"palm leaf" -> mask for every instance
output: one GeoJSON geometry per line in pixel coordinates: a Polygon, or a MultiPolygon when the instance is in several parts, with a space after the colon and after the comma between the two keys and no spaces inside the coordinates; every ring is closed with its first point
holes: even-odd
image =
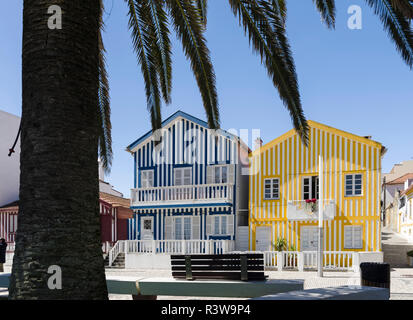
{"type": "Polygon", "coordinates": [[[211,62],[209,50],[206,45],[206,41],[203,34],[203,26],[202,17],[196,5],[193,0],[164,0],[169,10],[173,25],[178,36],[182,43],[185,54],[190,61],[192,70],[196,79],[202,98],[205,111],[207,115],[209,125],[211,129],[216,129],[220,127],[219,120],[218,100],[216,88],[216,83],[214,69],[211,62]]]}
{"type": "Polygon", "coordinates": [[[172,76],[171,41],[170,43],[167,15],[163,8],[162,3],[158,0],[147,0],[147,9],[148,11],[146,15],[147,20],[145,22],[148,26],[152,26],[151,30],[153,31],[153,48],[156,61],[156,66],[160,81],[163,97],[167,104],[171,103],[172,76]]]}
{"type": "Polygon", "coordinates": [[[282,16],[278,8],[272,1],[236,0],[228,0],[235,16],[239,18],[240,22],[244,28],[244,32],[249,34],[248,35],[253,48],[260,56],[274,85],[278,90],[281,99],[289,111],[295,128],[306,145],[308,141],[308,125],[303,113],[295,68],[289,45],[287,39],[282,16]]]}
{"type": "Polygon", "coordinates": [[[152,129],[154,131],[160,128],[162,120],[161,115],[161,105],[158,70],[156,64],[156,49],[155,42],[153,37],[155,26],[149,23],[147,15],[149,9],[146,1],[130,0],[126,0],[128,5],[129,27],[131,31],[134,50],[136,52],[143,76],[145,87],[147,102],[147,107],[150,112],[151,117],[152,129]]]}
{"type": "Polygon", "coordinates": [[[413,67],[413,33],[409,19],[404,16],[400,10],[400,5],[401,1],[397,1],[399,6],[393,8],[393,0],[366,0],[368,5],[373,8],[375,14],[378,15],[383,24],[384,28],[388,33],[390,37],[395,44],[397,49],[408,66],[411,68],[413,67]]]}
{"type": "Polygon", "coordinates": [[[406,18],[411,19],[413,18],[413,1],[411,0],[391,0],[392,7],[406,18]]]}
{"type": "Polygon", "coordinates": [[[98,124],[99,155],[102,162],[102,165],[106,173],[109,173],[112,162],[113,153],[112,152],[111,126],[110,113],[110,107],[109,84],[106,68],[105,53],[105,49],[102,38],[102,33],[104,30],[104,25],[102,17],[104,8],[101,0],[100,1],[99,31],[98,34],[99,56],[98,58],[99,62],[99,77],[98,100],[98,111],[97,109],[98,124]]]}
{"type": "Polygon", "coordinates": [[[335,28],[335,19],[336,11],[335,0],[313,0],[314,4],[315,3],[316,7],[320,13],[323,21],[327,26],[328,28],[333,29],[335,28]]]}
{"type": "Polygon", "coordinates": [[[207,0],[196,0],[197,2],[197,7],[200,12],[202,22],[203,22],[204,27],[206,26],[207,22],[207,9],[208,5],[207,0]]]}

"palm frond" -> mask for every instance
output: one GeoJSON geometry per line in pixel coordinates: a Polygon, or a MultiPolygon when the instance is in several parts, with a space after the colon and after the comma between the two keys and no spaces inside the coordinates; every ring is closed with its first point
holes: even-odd
{"type": "Polygon", "coordinates": [[[147,0],[147,4],[148,10],[145,23],[148,24],[153,32],[153,36],[154,54],[156,58],[156,66],[160,81],[163,98],[168,105],[171,101],[172,77],[172,67],[170,34],[168,26],[168,22],[167,15],[160,1],[158,0],[147,0]]]}
{"type": "Polygon", "coordinates": [[[413,19],[413,1],[411,0],[391,0],[392,7],[397,11],[401,13],[404,17],[409,19],[413,19]]]}
{"type": "Polygon", "coordinates": [[[162,120],[161,115],[161,105],[158,70],[156,66],[156,47],[153,35],[154,35],[155,25],[148,23],[148,4],[146,1],[132,0],[125,0],[128,6],[129,28],[131,31],[134,50],[136,52],[143,76],[145,87],[147,102],[147,107],[151,115],[152,130],[154,131],[160,128],[162,120]]]}
{"type": "Polygon", "coordinates": [[[99,156],[102,162],[102,165],[106,173],[109,173],[112,162],[113,155],[112,150],[111,125],[110,115],[111,111],[110,106],[109,85],[107,72],[106,70],[105,49],[102,38],[102,33],[104,30],[104,25],[102,17],[104,8],[103,5],[102,0],[100,0],[99,32],[98,33],[99,57],[98,56],[99,64],[99,77],[98,100],[98,108],[97,112],[98,122],[99,156]]]}
{"type": "Polygon", "coordinates": [[[278,14],[281,18],[284,25],[286,23],[287,13],[286,1],[284,0],[271,0],[272,6],[274,11],[278,13],[278,14]]]}
{"type": "Polygon", "coordinates": [[[274,2],[266,0],[257,1],[253,0],[228,0],[235,16],[239,18],[240,24],[244,26],[244,31],[249,37],[250,42],[255,52],[259,54],[269,76],[272,80],[273,84],[278,90],[281,99],[289,111],[295,128],[306,145],[308,141],[308,125],[302,109],[297,77],[293,60],[287,38],[282,16],[278,7],[274,5],[274,2]]]}
{"type": "Polygon", "coordinates": [[[220,127],[219,119],[218,100],[216,86],[216,82],[214,70],[210,57],[210,53],[203,34],[203,27],[202,18],[193,0],[164,0],[169,10],[173,25],[178,36],[182,43],[185,54],[190,61],[192,70],[196,79],[202,98],[205,111],[207,115],[209,125],[211,129],[216,129],[220,127]]]}
{"type": "Polygon", "coordinates": [[[320,13],[323,21],[326,24],[328,28],[333,29],[335,28],[335,21],[336,11],[335,0],[313,0],[314,4],[315,3],[316,7],[320,13]]]}
{"type": "Polygon", "coordinates": [[[205,27],[206,27],[207,21],[207,14],[208,4],[208,0],[196,0],[197,2],[197,7],[200,12],[202,22],[204,26],[205,27]]]}
{"type": "Polygon", "coordinates": [[[405,17],[399,9],[400,6],[396,8],[392,5],[393,0],[366,0],[367,4],[373,9],[375,14],[378,15],[383,24],[384,28],[388,33],[391,39],[395,44],[397,49],[408,66],[411,68],[413,67],[413,33],[409,19],[405,17]]]}

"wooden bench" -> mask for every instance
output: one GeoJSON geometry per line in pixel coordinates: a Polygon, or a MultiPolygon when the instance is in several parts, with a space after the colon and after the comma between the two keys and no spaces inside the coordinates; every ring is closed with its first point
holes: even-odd
{"type": "Polygon", "coordinates": [[[184,279],[188,280],[203,279],[228,280],[239,280],[243,281],[256,280],[254,281],[265,280],[267,278],[264,274],[264,258],[263,254],[257,253],[250,253],[246,254],[240,254],[200,255],[171,255],[171,262],[172,276],[176,279],[184,279]]]}
{"type": "Polygon", "coordinates": [[[243,254],[201,255],[171,255],[171,264],[172,278],[131,278],[107,277],[108,292],[115,294],[132,294],[133,298],[137,300],[156,299],[157,295],[174,296],[217,297],[250,298],[272,294],[297,290],[303,290],[304,280],[268,280],[264,272],[264,257],[262,253],[249,253],[243,254]]]}

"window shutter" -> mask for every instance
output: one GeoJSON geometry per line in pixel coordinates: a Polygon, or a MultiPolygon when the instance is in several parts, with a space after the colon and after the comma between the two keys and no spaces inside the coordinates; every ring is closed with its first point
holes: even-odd
{"type": "Polygon", "coordinates": [[[354,242],[354,248],[361,249],[363,247],[362,240],[362,228],[361,226],[357,226],[355,227],[354,228],[354,234],[353,232],[354,238],[353,237],[354,242]]]}
{"type": "Polygon", "coordinates": [[[169,216],[165,217],[165,240],[173,240],[173,218],[172,216],[169,216]]]}
{"type": "Polygon", "coordinates": [[[234,184],[235,182],[235,165],[229,165],[228,168],[228,181],[230,184],[234,184]]]}
{"type": "Polygon", "coordinates": [[[353,244],[352,233],[352,227],[350,226],[345,226],[344,229],[344,248],[352,248],[353,244]]]}
{"type": "Polygon", "coordinates": [[[303,228],[301,232],[301,250],[304,250],[309,248],[309,230],[307,228],[303,228]]]}
{"type": "Polygon", "coordinates": [[[192,218],[192,239],[195,240],[199,240],[200,238],[200,216],[195,216],[193,217],[192,218]]]}
{"type": "Polygon", "coordinates": [[[207,235],[211,235],[212,233],[212,220],[213,216],[207,215],[206,218],[206,233],[207,235]]]}
{"type": "Polygon", "coordinates": [[[234,235],[234,215],[232,214],[227,217],[227,234],[232,235],[234,235]]]}
{"type": "Polygon", "coordinates": [[[207,184],[212,184],[214,183],[215,173],[215,167],[211,166],[207,166],[207,184]]]}

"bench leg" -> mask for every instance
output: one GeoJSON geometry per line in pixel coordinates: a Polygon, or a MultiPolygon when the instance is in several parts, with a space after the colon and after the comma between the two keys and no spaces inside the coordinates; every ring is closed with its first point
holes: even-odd
{"type": "Polygon", "coordinates": [[[157,296],[155,295],[132,295],[132,299],[135,300],[157,300],[157,296]]]}

